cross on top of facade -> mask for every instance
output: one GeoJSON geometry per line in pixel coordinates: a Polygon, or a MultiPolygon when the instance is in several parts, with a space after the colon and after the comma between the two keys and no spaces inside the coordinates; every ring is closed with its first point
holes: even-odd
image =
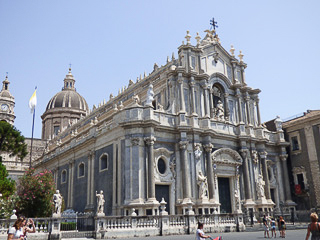
{"type": "Polygon", "coordinates": [[[215,19],[213,17],[211,21],[210,19],[210,24],[214,30],[219,27],[217,25],[216,26],[217,22],[213,20],[215,19]]]}

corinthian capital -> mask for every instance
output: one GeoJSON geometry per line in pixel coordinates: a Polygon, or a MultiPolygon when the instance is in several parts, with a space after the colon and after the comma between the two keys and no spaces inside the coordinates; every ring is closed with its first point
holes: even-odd
{"type": "Polygon", "coordinates": [[[267,152],[265,151],[261,151],[260,153],[259,151],[259,155],[261,159],[265,159],[267,156],[267,152]]]}
{"type": "Polygon", "coordinates": [[[241,156],[243,159],[244,161],[247,157],[248,153],[248,149],[240,149],[239,151],[241,155],[241,156]]]}
{"type": "Polygon", "coordinates": [[[286,161],[288,156],[288,154],[282,154],[279,156],[282,161],[286,161]]]}
{"type": "Polygon", "coordinates": [[[131,141],[132,146],[140,145],[139,144],[140,140],[137,136],[136,138],[132,138],[131,141]]]}
{"type": "Polygon", "coordinates": [[[188,142],[189,141],[180,141],[179,143],[180,149],[184,149],[183,150],[187,148],[188,142]]]}
{"type": "Polygon", "coordinates": [[[209,143],[210,144],[206,144],[205,143],[204,148],[206,152],[211,152],[213,147],[213,144],[209,143]]]}
{"type": "Polygon", "coordinates": [[[144,138],[144,139],[147,145],[154,145],[154,143],[156,140],[156,138],[154,137],[148,137],[144,138]]]}

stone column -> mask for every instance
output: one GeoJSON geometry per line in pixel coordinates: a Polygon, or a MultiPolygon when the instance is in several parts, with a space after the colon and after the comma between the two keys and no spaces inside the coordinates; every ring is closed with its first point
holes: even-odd
{"type": "Polygon", "coordinates": [[[208,185],[209,195],[209,199],[215,201],[215,189],[214,178],[213,167],[211,159],[211,154],[213,146],[210,142],[209,144],[204,145],[204,146],[206,153],[205,158],[206,156],[207,168],[207,175],[208,185]]]}
{"type": "Polygon", "coordinates": [[[236,94],[238,109],[238,115],[239,123],[243,122],[242,110],[241,103],[241,97],[240,90],[238,89],[236,90],[236,94]]]}
{"type": "Polygon", "coordinates": [[[233,68],[233,73],[234,81],[235,85],[237,83],[239,83],[239,79],[237,79],[237,72],[236,63],[234,63],[232,64],[233,68]]]}
{"type": "Polygon", "coordinates": [[[229,103],[228,98],[229,94],[228,93],[224,93],[225,110],[225,116],[226,120],[229,120],[230,112],[229,107],[229,103]]]}
{"type": "Polygon", "coordinates": [[[204,90],[204,96],[205,112],[205,117],[209,117],[210,115],[209,97],[208,94],[208,84],[206,83],[202,85],[202,87],[204,90]]]}
{"type": "Polygon", "coordinates": [[[291,193],[289,178],[287,164],[287,159],[288,155],[286,154],[282,154],[281,156],[280,154],[281,164],[282,162],[283,177],[285,189],[285,198],[286,202],[292,202],[291,193]]]}
{"type": "Polygon", "coordinates": [[[245,102],[245,106],[247,118],[247,124],[251,124],[250,109],[249,103],[250,97],[248,93],[246,93],[245,102]]]}
{"type": "Polygon", "coordinates": [[[180,112],[185,112],[185,102],[184,98],[183,83],[183,78],[182,73],[179,73],[178,76],[179,89],[180,93],[180,112]]]}
{"type": "Polygon", "coordinates": [[[69,163],[69,168],[68,185],[68,197],[67,206],[68,208],[72,208],[73,206],[73,186],[74,170],[74,160],[70,160],[69,163]]]}
{"type": "Polygon", "coordinates": [[[180,154],[182,170],[182,177],[184,180],[183,186],[183,195],[184,199],[190,199],[191,197],[191,187],[190,170],[189,166],[188,161],[187,151],[188,141],[181,141],[179,142],[180,148],[180,154]]]}
{"type": "Polygon", "coordinates": [[[256,107],[258,122],[258,126],[262,125],[261,124],[260,112],[259,105],[259,99],[257,96],[256,101],[256,107]]]}
{"type": "Polygon", "coordinates": [[[149,138],[145,138],[146,143],[148,147],[148,200],[155,200],[155,189],[154,170],[154,150],[153,146],[156,139],[153,137],[147,137],[149,138]]]}
{"type": "Polygon", "coordinates": [[[214,111],[213,96],[213,90],[210,86],[209,91],[209,98],[210,114],[210,118],[214,118],[215,117],[214,115],[214,111]]]}
{"type": "Polygon", "coordinates": [[[266,162],[267,152],[264,151],[259,153],[261,161],[262,166],[262,170],[263,178],[265,182],[265,187],[264,185],[266,199],[268,200],[271,199],[270,185],[268,173],[267,164],[266,162]]]}
{"type": "Polygon", "coordinates": [[[247,85],[245,79],[245,73],[244,69],[245,71],[245,66],[241,66],[242,80],[245,85],[247,85]]]}
{"type": "Polygon", "coordinates": [[[244,182],[245,196],[246,200],[252,200],[252,193],[250,181],[250,175],[249,171],[247,155],[248,155],[248,150],[246,149],[242,149],[241,148],[240,153],[243,159],[243,168],[244,182]]]}
{"type": "Polygon", "coordinates": [[[197,115],[196,111],[195,100],[195,94],[194,89],[195,83],[194,78],[195,77],[191,76],[191,79],[189,84],[191,89],[191,103],[192,107],[191,111],[192,115],[197,115]]]}

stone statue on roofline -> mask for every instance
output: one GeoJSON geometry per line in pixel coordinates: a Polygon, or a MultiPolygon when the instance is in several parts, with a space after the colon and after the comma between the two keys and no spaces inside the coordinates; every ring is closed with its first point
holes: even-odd
{"type": "Polygon", "coordinates": [[[152,103],[154,100],[154,95],[153,86],[154,85],[150,84],[147,92],[147,97],[146,104],[147,106],[151,106],[151,107],[153,106],[152,103]]]}

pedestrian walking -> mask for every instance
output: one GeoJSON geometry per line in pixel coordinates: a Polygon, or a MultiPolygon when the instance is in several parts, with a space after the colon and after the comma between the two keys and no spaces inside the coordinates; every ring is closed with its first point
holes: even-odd
{"type": "Polygon", "coordinates": [[[276,238],[276,223],[274,218],[272,218],[271,221],[271,231],[272,237],[276,238]]]}
{"type": "Polygon", "coordinates": [[[24,239],[23,226],[25,218],[23,217],[19,217],[15,222],[11,228],[9,229],[8,234],[7,240],[22,240],[24,239]]]}
{"type": "Polygon", "coordinates": [[[308,225],[306,239],[307,240],[309,239],[310,233],[312,234],[311,239],[312,240],[320,240],[320,226],[318,222],[318,215],[315,213],[311,213],[310,217],[311,221],[312,222],[308,225]]]}
{"type": "Polygon", "coordinates": [[[263,221],[264,229],[264,237],[265,239],[267,235],[269,239],[270,238],[269,233],[269,228],[266,215],[264,215],[262,221],[263,221]]]}

